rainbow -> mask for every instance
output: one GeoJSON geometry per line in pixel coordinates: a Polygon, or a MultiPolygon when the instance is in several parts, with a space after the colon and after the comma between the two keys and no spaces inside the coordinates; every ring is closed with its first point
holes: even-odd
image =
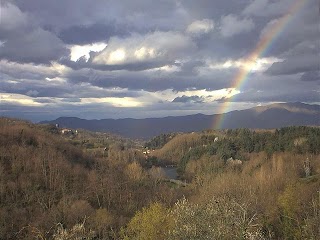
{"type": "MultiPolygon", "coordinates": [[[[288,24],[305,4],[309,0],[295,0],[291,6],[286,14],[276,21],[272,27],[263,34],[255,48],[247,57],[244,62],[247,63],[254,63],[265,54],[275,41],[278,37],[284,30],[288,24]]],[[[249,74],[251,73],[251,69],[246,67],[240,67],[240,69],[234,78],[230,87],[236,89],[240,90],[248,78],[249,74]]],[[[232,96],[231,99],[226,100],[219,109],[219,113],[215,119],[213,125],[213,129],[219,129],[223,128],[224,117],[224,113],[228,112],[232,104],[232,96]]]]}

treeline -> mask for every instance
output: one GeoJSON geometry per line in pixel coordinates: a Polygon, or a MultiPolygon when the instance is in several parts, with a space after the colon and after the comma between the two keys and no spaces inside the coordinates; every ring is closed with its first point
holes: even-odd
{"type": "Polygon", "coordinates": [[[314,154],[320,154],[320,127],[292,126],[293,127],[288,127],[277,129],[273,131],[252,131],[245,129],[227,130],[226,133],[227,138],[232,139],[237,148],[249,153],[254,152],[266,151],[270,155],[276,152],[282,152],[287,151],[299,154],[309,153],[314,154]]]}
{"type": "Polygon", "coordinates": [[[183,174],[186,164],[191,160],[195,160],[200,158],[204,155],[212,156],[216,155],[217,157],[225,162],[230,158],[245,161],[248,159],[248,154],[253,153],[265,152],[269,159],[274,153],[281,152],[290,152],[294,154],[301,154],[318,155],[320,152],[320,128],[316,127],[309,127],[299,126],[297,127],[289,127],[273,130],[257,130],[257,131],[246,129],[224,130],[223,132],[211,131],[205,131],[201,133],[185,134],[177,136],[167,143],[163,148],[156,151],[153,155],[161,160],[166,161],[171,161],[179,166],[180,174],[183,174]]]}

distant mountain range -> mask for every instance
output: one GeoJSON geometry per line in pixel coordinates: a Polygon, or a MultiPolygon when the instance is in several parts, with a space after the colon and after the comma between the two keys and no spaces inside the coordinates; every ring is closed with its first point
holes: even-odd
{"type": "MultiPolygon", "coordinates": [[[[186,132],[199,131],[212,128],[213,124],[219,115],[219,114],[212,115],[197,114],[185,116],[172,116],[160,118],[132,119],[133,118],[117,119],[87,120],[74,117],[61,117],[52,121],[45,121],[40,123],[57,124],[62,127],[77,129],[84,129],[92,131],[113,133],[121,135],[125,137],[147,139],[162,133],[177,132],[186,132]]],[[[278,103],[265,106],[256,107],[249,109],[229,112],[223,114],[223,128],[248,128],[263,129],[278,128],[288,126],[309,125],[320,126],[320,105],[312,105],[301,103],[278,103]]]]}

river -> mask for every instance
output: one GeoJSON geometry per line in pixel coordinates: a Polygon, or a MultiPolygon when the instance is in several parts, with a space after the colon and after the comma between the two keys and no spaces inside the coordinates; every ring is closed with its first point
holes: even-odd
{"type": "Polygon", "coordinates": [[[161,167],[164,171],[167,178],[172,179],[173,179],[177,180],[178,178],[177,171],[177,167],[161,167]]]}

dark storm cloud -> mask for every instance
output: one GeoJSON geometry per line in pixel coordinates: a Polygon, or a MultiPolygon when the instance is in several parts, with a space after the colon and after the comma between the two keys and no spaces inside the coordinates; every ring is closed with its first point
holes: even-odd
{"type": "Polygon", "coordinates": [[[128,36],[129,32],[126,28],[121,26],[117,26],[115,22],[107,24],[96,23],[88,26],[84,25],[80,25],[72,26],[68,28],[64,29],[59,33],[59,36],[65,44],[75,44],[79,45],[90,44],[96,42],[108,41],[112,36],[128,36]]]}

